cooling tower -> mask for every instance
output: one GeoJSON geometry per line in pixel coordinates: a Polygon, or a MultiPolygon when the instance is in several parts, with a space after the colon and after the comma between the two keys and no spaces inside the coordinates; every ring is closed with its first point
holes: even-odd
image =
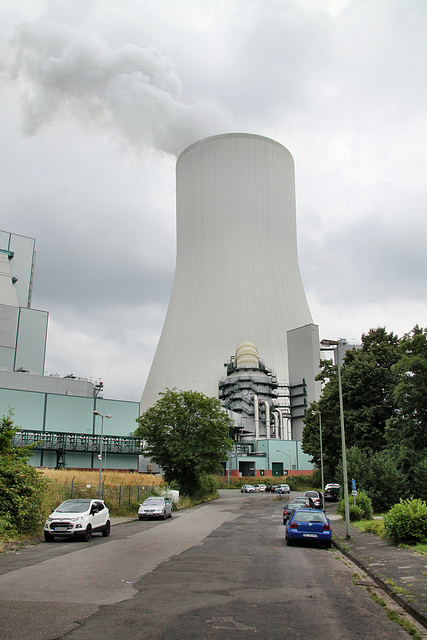
{"type": "Polygon", "coordinates": [[[177,253],[175,280],[163,329],[141,400],[141,411],[157,402],[159,392],[169,388],[200,391],[209,396],[218,397],[218,381],[225,375],[224,364],[240,343],[249,341],[255,345],[266,365],[276,373],[279,381],[288,381],[286,331],[312,322],[300,274],[297,253],[294,164],[290,152],[279,143],[262,136],[238,133],[214,136],[199,141],[184,150],[177,160],[177,253]]]}

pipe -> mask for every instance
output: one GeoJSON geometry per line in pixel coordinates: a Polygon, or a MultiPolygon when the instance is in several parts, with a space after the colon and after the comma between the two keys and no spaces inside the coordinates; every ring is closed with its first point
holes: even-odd
{"type": "Polygon", "coordinates": [[[259,439],[259,404],[258,397],[255,393],[253,396],[254,402],[255,423],[255,440],[258,441],[259,439]]]}
{"type": "Polygon", "coordinates": [[[270,440],[270,407],[269,403],[265,400],[261,400],[265,407],[266,421],[266,438],[270,440]]]}

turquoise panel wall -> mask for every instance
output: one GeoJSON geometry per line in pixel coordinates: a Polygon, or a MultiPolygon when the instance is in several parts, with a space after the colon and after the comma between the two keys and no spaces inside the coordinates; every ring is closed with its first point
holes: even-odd
{"type": "MultiPolygon", "coordinates": [[[[138,402],[129,402],[125,403],[122,401],[96,398],[96,410],[104,416],[108,414],[112,416],[109,420],[104,418],[104,435],[110,435],[131,436],[138,425],[135,420],[140,414],[138,402]]],[[[96,416],[96,429],[98,434],[101,427],[101,418],[96,416]]]]}
{"type": "Polygon", "coordinates": [[[46,431],[70,432],[88,434],[93,434],[94,417],[93,413],[94,399],[90,398],[48,394],[47,398],[46,427],[46,431]]]}
{"type": "Polygon", "coordinates": [[[43,423],[45,395],[40,393],[28,391],[20,391],[0,388],[0,409],[1,415],[7,415],[10,406],[14,413],[13,421],[15,425],[26,429],[43,430],[43,423]]]}

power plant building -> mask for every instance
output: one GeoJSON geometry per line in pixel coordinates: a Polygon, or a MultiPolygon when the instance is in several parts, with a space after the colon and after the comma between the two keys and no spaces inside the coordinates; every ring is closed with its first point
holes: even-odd
{"type": "MultiPolygon", "coordinates": [[[[97,467],[100,436],[96,415],[113,414],[106,423],[107,468],[137,469],[139,444],[132,438],[136,417],[154,404],[166,388],[199,391],[210,397],[217,397],[234,421],[235,446],[223,469],[234,475],[282,475],[290,471],[303,473],[313,468],[309,458],[300,448],[306,406],[320,396],[320,383],[315,381],[320,359],[318,327],[313,322],[300,275],[297,245],[294,161],[288,150],[276,141],[258,135],[235,133],[209,137],[193,144],[181,153],[176,165],[177,213],[177,254],[175,279],[165,322],[140,403],[103,399],[102,384],[72,376],[44,375],[48,312],[30,309],[35,255],[34,239],[0,231],[0,405],[4,414],[10,405],[15,411],[15,423],[22,427],[22,435],[41,443],[31,463],[40,466],[69,466],[85,468],[97,467]]],[[[139,458],[139,471],[153,468],[149,460],[139,458]]]]}
{"type": "Polygon", "coordinates": [[[319,369],[320,358],[318,328],[314,325],[303,287],[298,260],[297,243],[294,162],[288,150],[276,141],[257,135],[234,133],[210,137],[191,145],[179,156],[176,169],[177,251],[175,280],[163,329],[141,400],[141,413],[154,404],[165,389],[196,390],[213,397],[219,396],[224,406],[241,417],[241,426],[237,430],[239,442],[252,441],[254,451],[260,442],[283,440],[301,440],[305,406],[319,395],[320,389],[314,379],[319,369]]]}

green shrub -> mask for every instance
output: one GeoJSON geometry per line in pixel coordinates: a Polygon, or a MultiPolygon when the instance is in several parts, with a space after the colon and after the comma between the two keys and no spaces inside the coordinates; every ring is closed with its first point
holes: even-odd
{"type": "Polygon", "coordinates": [[[365,528],[365,532],[369,533],[383,537],[385,535],[384,522],[383,520],[373,520],[367,524],[365,528]]]}
{"type": "Polygon", "coordinates": [[[352,522],[359,521],[363,519],[363,512],[360,506],[352,504],[350,505],[349,506],[349,513],[350,521],[352,522]]]}
{"type": "MultiPolygon", "coordinates": [[[[372,519],[373,513],[373,509],[371,501],[369,497],[363,492],[359,492],[356,498],[356,506],[352,503],[349,504],[350,516],[350,521],[363,520],[368,520],[372,519]],[[351,512],[353,508],[353,518],[351,512]]],[[[343,498],[339,503],[338,508],[338,512],[341,517],[345,518],[345,501],[343,498]]]]}
{"type": "Polygon", "coordinates": [[[26,534],[35,532],[40,526],[44,520],[45,516],[43,509],[44,505],[44,493],[48,484],[36,469],[26,463],[32,454],[28,447],[16,448],[12,444],[14,434],[19,430],[13,425],[12,412],[0,419],[0,505],[1,531],[3,535],[14,534],[26,534]]]}
{"type": "Polygon", "coordinates": [[[364,492],[360,491],[356,497],[356,505],[360,507],[362,511],[363,517],[364,520],[368,520],[372,519],[373,515],[373,507],[372,502],[369,496],[364,492]]]}
{"type": "Polygon", "coordinates": [[[313,489],[318,490],[321,486],[321,482],[320,475],[315,472],[310,475],[291,475],[287,476],[282,480],[280,482],[288,483],[292,491],[300,491],[313,489]]]}
{"type": "Polygon", "coordinates": [[[407,499],[402,500],[391,508],[384,518],[385,533],[388,538],[397,543],[408,542],[427,542],[427,505],[425,501],[420,499],[407,499]]]}
{"type": "Polygon", "coordinates": [[[193,493],[193,497],[196,499],[200,499],[217,493],[218,489],[218,483],[215,475],[208,474],[204,474],[197,477],[197,487],[193,493]]]}

